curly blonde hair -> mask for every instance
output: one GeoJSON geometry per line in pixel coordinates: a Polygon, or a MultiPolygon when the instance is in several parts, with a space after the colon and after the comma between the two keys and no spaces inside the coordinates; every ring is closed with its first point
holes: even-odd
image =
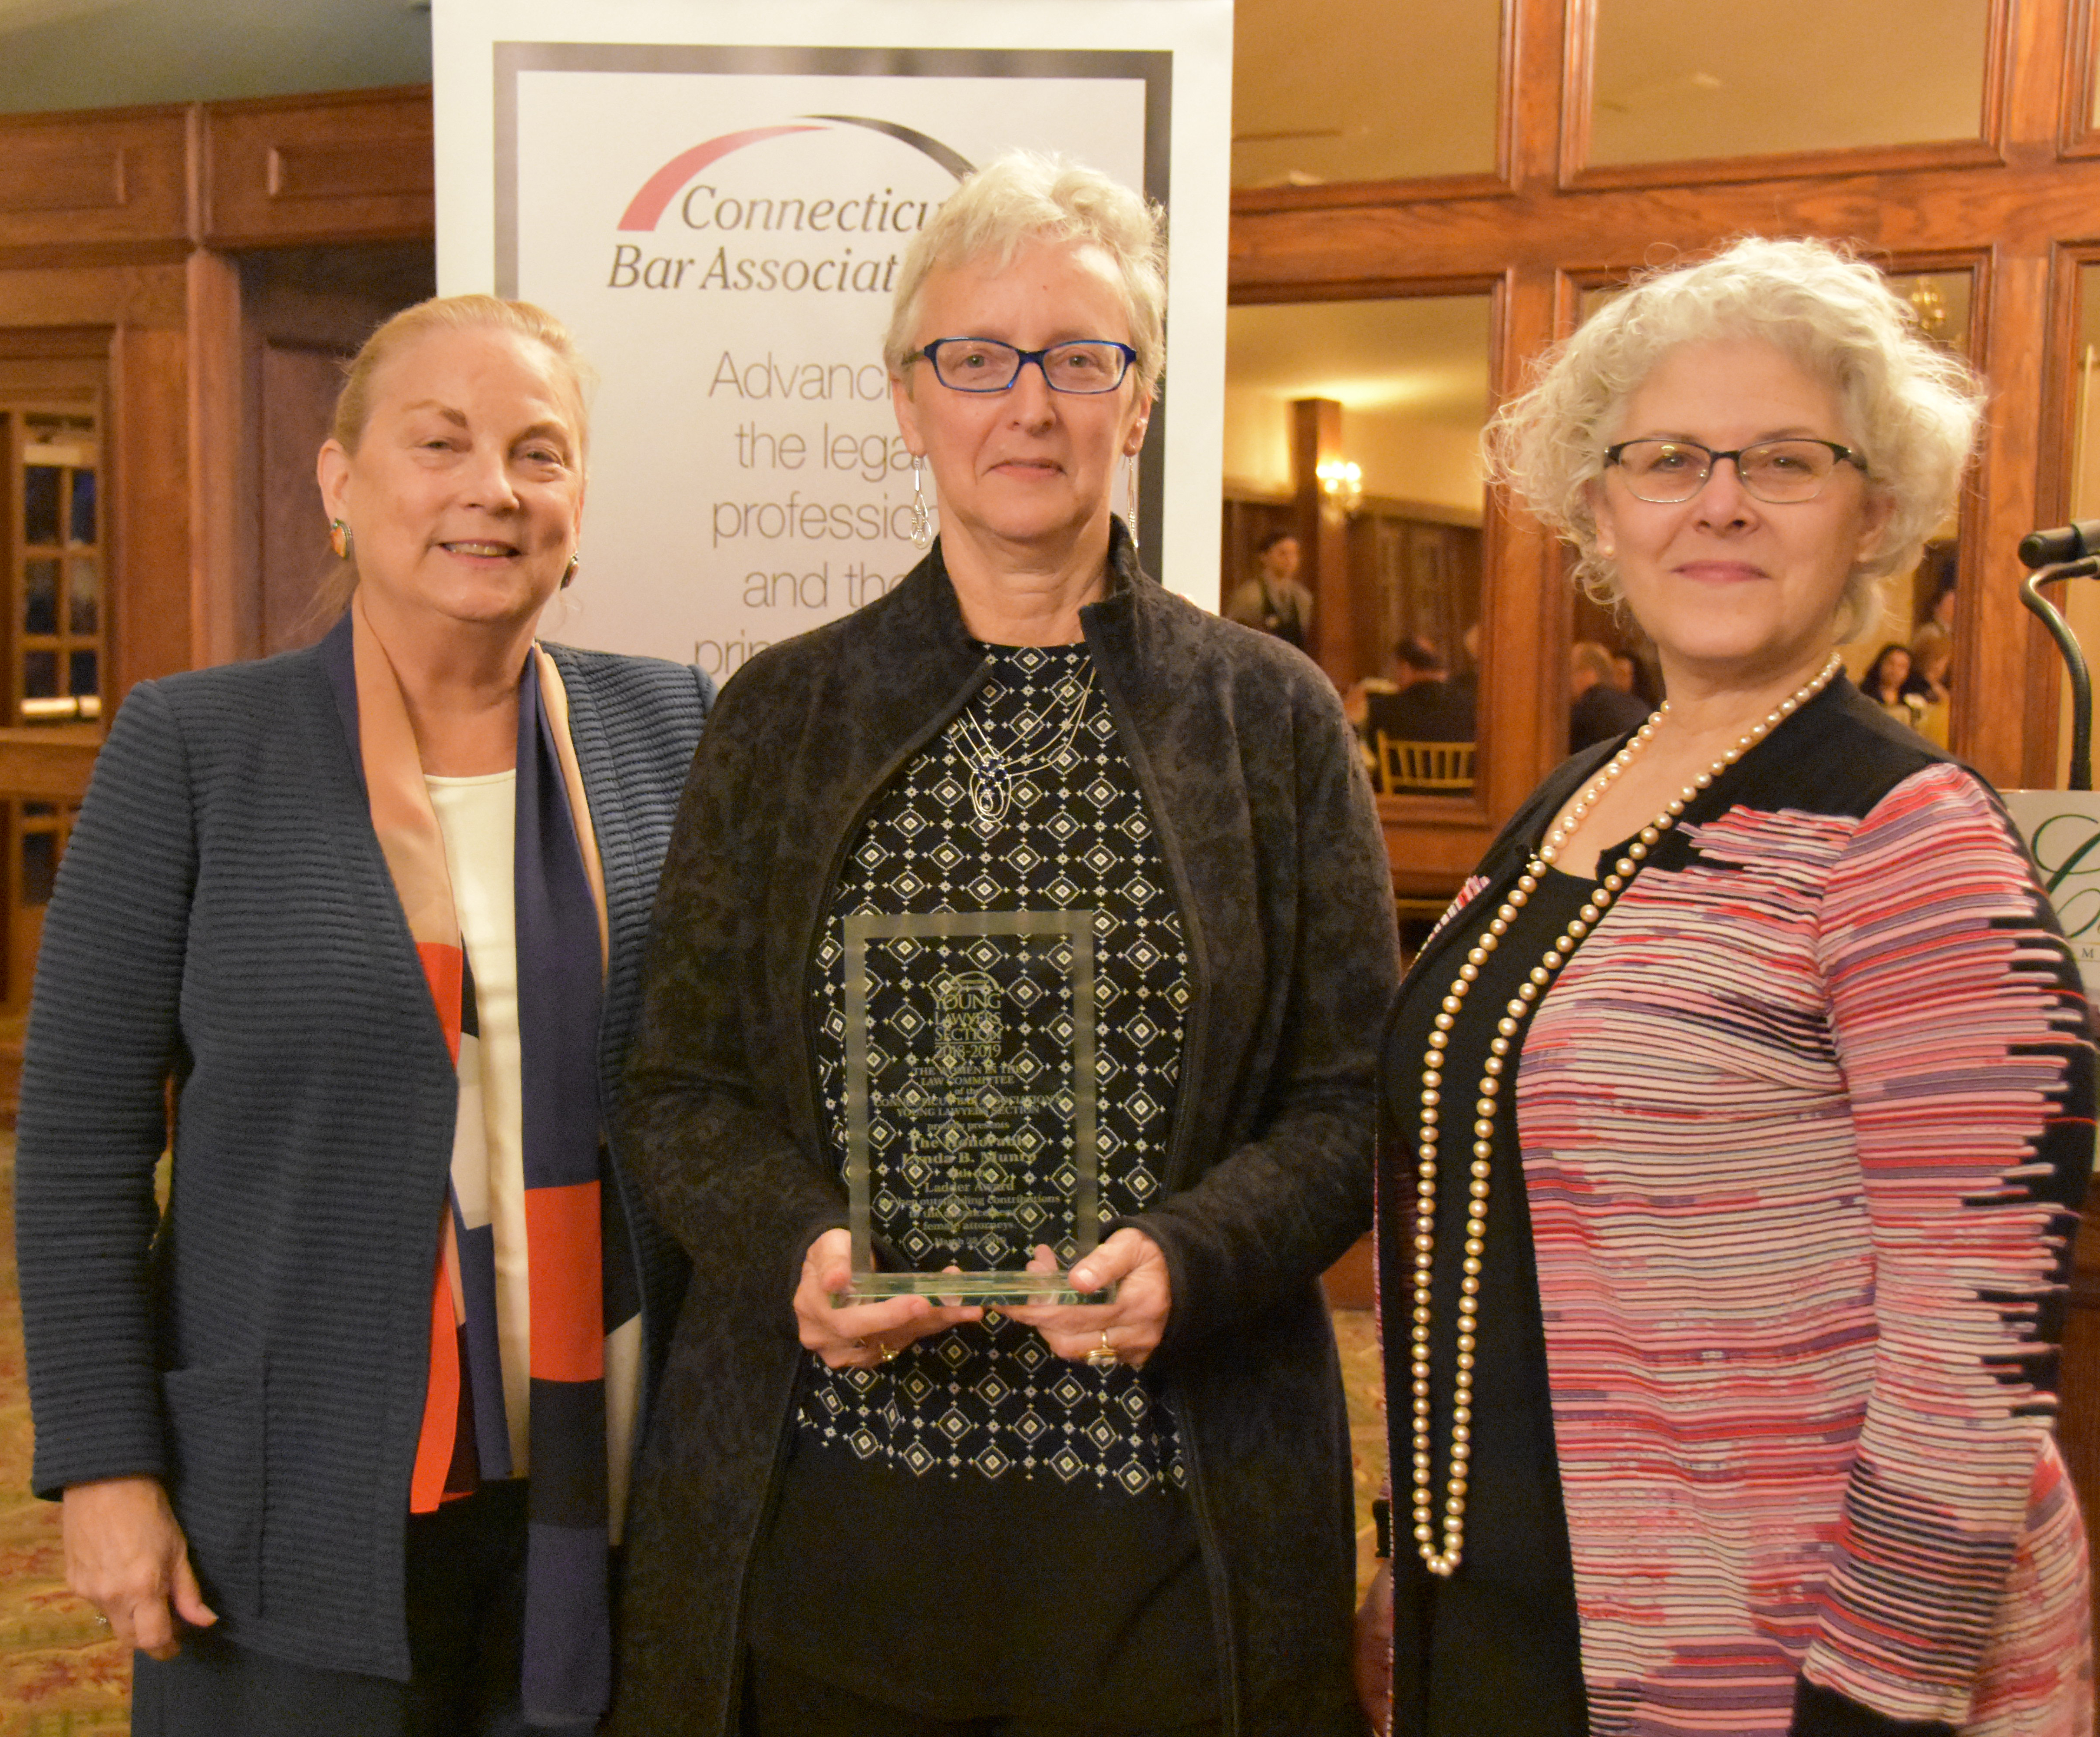
{"type": "Polygon", "coordinates": [[[1525,390],[1500,408],[1483,437],[1489,472],[1577,550],[1576,580],[1592,599],[1611,606],[1620,600],[1616,571],[1599,551],[1592,493],[1621,409],[1668,353],[1687,344],[1750,337],[1771,344],[1833,391],[1843,411],[1843,440],[1864,456],[1868,490],[1889,505],[1889,518],[1873,554],[1854,567],[1840,603],[1841,632],[1847,637],[1874,614],[1882,579],[1915,565],[1926,540],[1953,509],[1980,422],[1985,390],[1965,361],[1925,337],[1908,304],[1851,246],[1815,240],[1776,240],[1752,236],[1733,241],[1704,259],[1644,273],[1533,365],[1525,390]]]}

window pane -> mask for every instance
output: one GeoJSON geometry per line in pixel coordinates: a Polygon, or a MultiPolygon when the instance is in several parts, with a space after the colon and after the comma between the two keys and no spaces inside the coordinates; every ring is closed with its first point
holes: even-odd
{"type": "Polygon", "coordinates": [[[91,557],[75,557],[69,564],[68,632],[77,635],[91,635],[97,631],[99,615],[99,562],[91,557]]]}
{"type": "Polygon", "coordinates": [[[1287,593],[1289,577],[1260,546],[1283,531],[1299,546],[1297,580],[1314,594],[1311,636],[1320,661],[1346,689],[1366,732],[1367,757],[1376,755],[1380,728],[1396,743],[1464,745],[1465,754],[1417,755],[1418,778],[1395,772],[1386,787],[1423,794],[1428,783],[1462,796],[1471,784],[1484,495],[1477,439],[1489,403],[1491,302],[1485,295],[1236,306],[1228,310],[1224,603],[1228,612],[1253,621],[1268,600],[1287,593]],[[1314,477],[1299,476],[1296,430],[1317,430],[1321,461],[1314,477]],[[1401,667],[1392,654],[1402,638],[1419,640],[1432,668],[1401,667]]]}
{"type": "Polygon", "coordinates": [[[53,889],[58,855],[56,835],[49,831],[24,831],[21,836],[21,903],[30,907],[48,904],[53,889]]]}
{"type": "Polygon", "coordinates": [[[95,471],[85,470],[73,473],[70,535],[72,543],[92,544],[96,540],[96,481],[95,471]]]}
{"type": "Polygon", "coordinates": [[[1491,172],[1495,166],[1500,7],[1491,0],[1325,0],[1313,15],[1295,0],[1238,0],[1235,8],[1232,180],[1236,187],[1288,186],[1491,172]],[[1434,68],[1433,94],[1423,90],[1427,68],[1434,68]]]}
{"type": "Polygon", "coordinates": [[[1971,139],[1980,134],[1989,0],[1907,0],[1899,11],[1878,0],[1766,0],[1757,7],[1705,7],[1690,15],[1681,0],[1596,0],[1590,161],[1597,165],[1754,155],[1971,139]]]}
{"type": "Polygon", "coordinates": [[[24,564],[24,630],[32,634],[47,634],[57,633],[59,561],[55,558],[40,558],[29,559],[24,564]]]}
{"type": "Polygon", "coordinates": [[[19,698],[7,725],[69,725],[100,719],[102,586],[104,558],[99,470],[99,421],[90,406],[96,393],[86,379],[55,384],[55,403],[0,415],[0,444],[20,467],[11,487],[0,487],[0,495],[20,491],[24,541],[15,546],[15,563],[7,575],[11,627],[0,639],[14,662],[7,686],[19,698]]]}
{"type": "Polygon", "coordinates": [[[26,465],[24,478],[24,541],[31,545],[51,545],[60,541],[59,489],[61,473],[56,467],[45,465],[26,465]]]}

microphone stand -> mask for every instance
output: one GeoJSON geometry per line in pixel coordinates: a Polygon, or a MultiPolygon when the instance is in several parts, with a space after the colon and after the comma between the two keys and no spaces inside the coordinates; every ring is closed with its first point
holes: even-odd
{"type": "Polygon", "coordinates": [[[2071,690],[2072,725],[2068,789],[2080,791],[2092,791],[2092,692],[2088,664],[2078,641],[2056,606],[2041,596],[2037,588],[2043,584],[2100,575],[2100,557],[2090,556],[2050,564],[2031,572],[2021,584],[2021,600],[2027,608],[2040,619],[2058,645],[2067,667],[2071,690]]]}

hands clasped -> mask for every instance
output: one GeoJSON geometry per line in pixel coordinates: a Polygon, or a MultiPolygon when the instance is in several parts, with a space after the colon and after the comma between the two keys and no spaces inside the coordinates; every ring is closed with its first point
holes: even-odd
{"type": "MultiPolygon", "coordinates": [[[[1167,1265],[1157,1245],[1144,1233],[1127,1228],[1118,1231],[1071,1270],[1073,1288],[1088,1293],[1119,1285],[1114,1301],[1100,1304],[1036,1303],[1006,1307],[1002,1312],[1036,1329],[1057,1356],[1074,1362],[1144,1364],[1159,1344],[1171,1303],[1167,1265]]],[[[817,1237],[806,1253],[792,1302],[801,1344],[832,1369],[876,1367],[918,1339],[983,1316],[982,1307],[942,1305],[934,1298],[911,1295],[837,1307],[833,1301],[850,1286],[850,1241],[848,1232],[835,1229],[817,1237]]],[[[1027,1270],[1047,1273],[1058,1271],[1055,1254],[1039,1245],[1027,1270]]]]}

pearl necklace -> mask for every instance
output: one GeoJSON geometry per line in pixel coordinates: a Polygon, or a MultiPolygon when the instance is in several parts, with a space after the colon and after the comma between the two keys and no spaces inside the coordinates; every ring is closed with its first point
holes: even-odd
{"type": "Polygon", "coordinates": [[[1497,1100],[1528,1018],[1561,968],[1639,871],[1658,841],[1714,779],[1829,683],[1842,663],[1835,653],[1822,669],[1758,721],[1639,831],[1509,1000],[1496,1026],[1473,1104],[1468,1206],[1463,1244],[1447,1479],[1440,1541],[1437,1530],[1432,1459],[1431,1328],[1441,1104],[1445,1054],[1468,990],[1576,827],[1650,740],[1670,708],[1665,702],[1587,785],[1538,848],[1467,955],[1440,1003],[1425,1055],[1420,1098],[1411,1318],[1413,1536],[1430,1572],[1448,1578],[1462,1557],[1470,1448],[1473,1374],[1497,1100]]]}

